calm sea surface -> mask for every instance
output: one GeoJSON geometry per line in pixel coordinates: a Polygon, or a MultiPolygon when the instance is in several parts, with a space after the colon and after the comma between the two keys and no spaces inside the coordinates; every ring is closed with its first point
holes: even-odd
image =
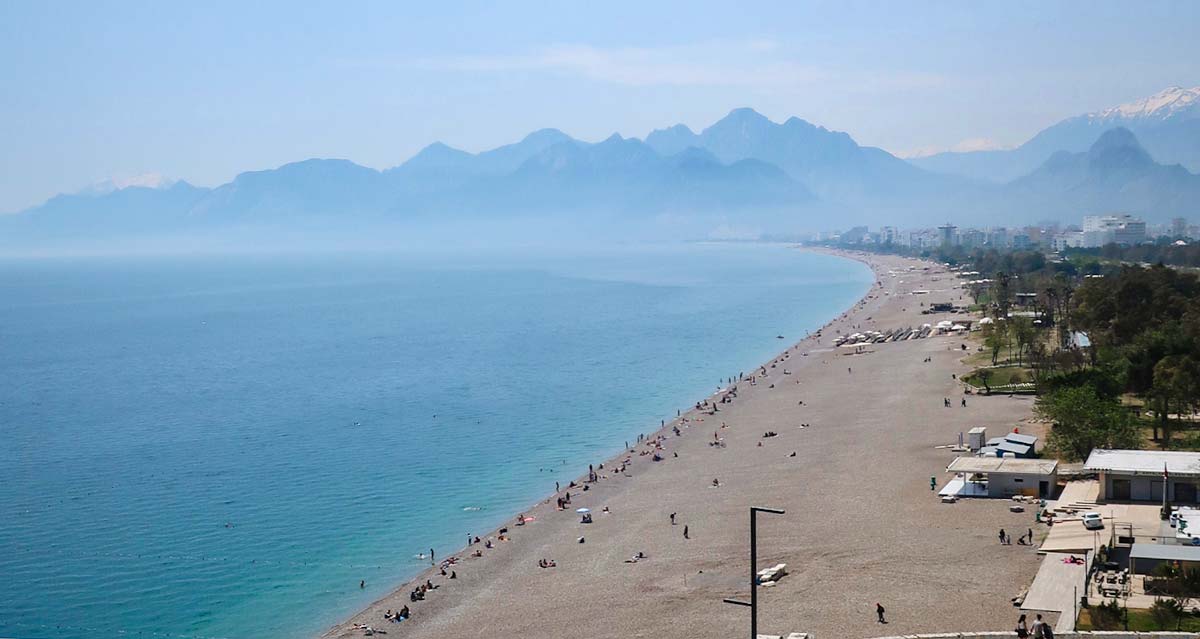
{"type": "Polygon", "coordinates": [[[180,637],[299,637],[315,635],[422,569],[414,555],[433,547],[444,555],[537,500],[668,417],[714,390],[721,378],[755,367],[791,342],[840,313],[871,287],[871,273],[857,262],[765,245],[684,245],[584,251],[546,256],[477,256],[451,259],[358,256],[0,261],[0,636],[21,638],[180,637]]]}

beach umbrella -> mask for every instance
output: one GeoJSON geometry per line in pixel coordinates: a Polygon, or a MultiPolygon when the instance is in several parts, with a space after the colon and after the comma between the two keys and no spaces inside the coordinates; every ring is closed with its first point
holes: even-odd
{"type": "Polygon", "coordinates": [[[589,508],[584,507],[582,508],[577,508],[576,512],[581,514],[585,514],[590,512],[589,508]]]}

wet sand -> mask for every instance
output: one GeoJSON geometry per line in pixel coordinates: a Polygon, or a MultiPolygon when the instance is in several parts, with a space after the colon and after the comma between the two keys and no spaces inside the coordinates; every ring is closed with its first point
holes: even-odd
{"type": "Polygon", "coordinates": [[[754,505],[785,509],[787,514],[759,516],[759,568],[787,562],[789,574],[773,588],[759,588],[759,633],[811,632],[821,639],[1011,628],[1018,613],[1009,600],[1032,581],[1039,563],[1033,547],[998,545],[996,534],[1001,526],[1017,536],[1034,523],[1032,513],[1010,514],[1005,501],[969,500],[943,505],[929,488],[932,475],[941,487],[949,478],[943,469],[956,454],[936,446],[955,443],[959,433],[981,424],[994,437],[1031,417],[1031,399],[970,396],[961,408],[962,388],[952,375],[966,372],[959,338],[949,336],[869,345],[862,354],[830,345],[837,333],[915,326],[963,316],[920,314],[921,302],[960,301],[956,277],[943,271],[906,271],[930,264],[899,257],[853,255],[871,265],[879,280],[868,296],[814,337],[789,347],[755,386],[739,382],[737,397],[713,415],[693,410],[654,435],[665,434],[661,463],[637,452],[604,462],[601,479],[584,490],[572,488],[570,507],[557,512],[553,497],[525,511],[537,519],[521,527],[507,524],[511,539],[484,550],[482,543],[456,553],[455,581],[430,570],[326,633],[325,638],[364,636],[353,624],[365,624],[404,637],[730,637],[746,633],[749,609],[722,603],[722,597],[748,598],[748,507],[754,505]],[[428,579],[439,586],[418,603],[409,602],[409,590],[428,579]],[[399,624],[384,620],[384,612],[408,605],[413,617],[399,624]],[[578,507],[592,508],[595,523],[581,525],[578,507]],[[876,601],[887,608],[888,625],[875,622],[876,601]],[[626,473],[613,472],[624,457],[632,460],[626,473]],[[555,560],[556,568],[538,568],[542,558],[555,560]],[[648,557],[636,563],[624,562],[640,551],[648,557]],[[711,446],[715,432],[725,446],[711,446]]]}

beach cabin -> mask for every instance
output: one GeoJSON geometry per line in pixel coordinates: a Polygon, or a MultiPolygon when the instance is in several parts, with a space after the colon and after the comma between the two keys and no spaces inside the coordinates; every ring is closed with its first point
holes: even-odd
{"type": "Polygon", "coordinates": [[[1092,451],[1084,465],[1085,470],[1098,474],[1100,483],[1098,499],[1102,501],[1144,501],[1162,503],[1164,485],[1168,485],[1167,500],[1176,504],[1197,504],[1197,486],[1200,482],[1200,452],[1096,449],[1092,451]]]}
{"type": "Polygon", "coordinates": [[[1052,497],[1057,483],[1057,460],[1019,459],[1007,457],[958,457],[947,466],[947,471],[956,476],[939,494],[943,496],[1008,498],[1017,495],[1045,498],[1052,497]]]}

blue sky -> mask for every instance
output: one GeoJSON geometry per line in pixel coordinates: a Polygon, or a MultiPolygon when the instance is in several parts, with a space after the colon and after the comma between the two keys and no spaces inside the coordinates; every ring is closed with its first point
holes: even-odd
{"type": "Polygon", "coordinates": [[[154,172],[204,185],[220,184],[238,173],[311,157],[343,157],[378,169],[396,165],[435,139],[472,152],[510,142],[539,127],[556,127],[582,139],[599,140],[615,131],[630,137],[681,121],[698,130],[737,106],[750,106],[778,121],[792,114],[902,155],[957,146],[1016,145],[1059,119],[1149,95],[1171,85],[1200,86],[1200,2],[1151,3],[941,2],[435,3],[303,3],[0,2],[0,211],[15,210],[107,178],[154,172]]]}

